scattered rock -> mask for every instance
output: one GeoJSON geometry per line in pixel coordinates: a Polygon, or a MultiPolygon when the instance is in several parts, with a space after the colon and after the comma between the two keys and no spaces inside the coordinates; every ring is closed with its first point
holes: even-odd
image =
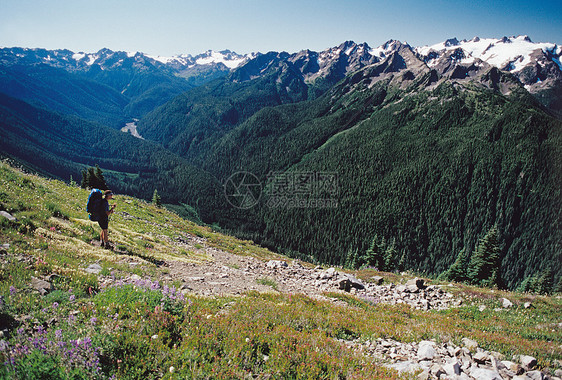
{"type": "Polygon", "coordinates": [[[205,278],[203,277],[189,277],[187,278],[189,281],[196,282],[204,282],[205,280],[205,278]]]}
{"type": "Polygon", "coordinates": [[[489,355],[483,351],[480,351],[473,355],[473,360],[477,363],[481,364],[485,364],[488,360],[489,362],[489,355]]]}
{"type": "Polygon", "coordinates": [[[406,286],[409,287],[414,287],[418,289],[419,290],[425,289],[424,282],[424,280],[416,277],[416,278],[410,280],[406,282],[406,286]]]}
{"type": "Polygon", "coordinates": [[[459,376],[461,372],[461,368],[460,364],[456,361],[443,365],[443,369],[447,375],[452,376],[459,376]]]}
{"type": "Polygon", "coordinates": [[[526,374],[525,375],[525,376],[533,380],[541,380],[545,379],[545,378],[544,374],[541,371],[535,370],[524,373],[526,374]]]}
{"type": "Polygon", "coordinates": [[[353,276],[353,275],[345,273],[343,276],[348,279],[351,285],[351,287],[358,289],[365,289],[365,286],[362,281],[353,276]]]}
{"type": "Polygon", "coordinates": [[[93,274],[98,274],[102,271],[102,267],[99,264],[95,263],[90,265],[84,270],[87,272],[93,274]]]}
{"type": "Polygon", "coordinates": [[[372,282],[376,285],[382,285],[384,281],[383,277],[379,276],[375,276],[371,277],[372,282]]]}
{"type": "Polygon", "coordinates": [[[509,300],[506,298],[502,298],[502,307],[505,308],[509,308],[513,307],[513,303],[509,300]]]}
{"type": "Polygon", "coordinates": [[[11,221],[16,221],[17,219],[9,213],[5,211],[0,211],[0,216],[4,217],[11,221]]]}
{"type": "Polygon", "coordinates": [[[534,304],[533,306],[531,302],[525,302],[524,304],[524,308],[527,309],[534,308],[534,304]]]}
{"type": "Polygon", "coordinates": [[[435,343],[430,341],[424,341],[420,342],[419,347],[417,352],[417,356],[420,361],[425,360],[431,360],[435,357],[436,353],[435,349],[434,347],[435,343]]]}
{"type": "Polygon", "coordinates": [[[478,343],[475,341],[468,338],[464,338],[463,337],[462,342],[464,346],[465,347],[472,352],[476,351],[476,350],[478,347],[478,343]]]}
{"type": "Polygon", "coordinates": [[[271,260],[267,263],[267,267],[270,268],[283,268],[288,267],[288,265],[285,261],[277,260],[271,260]]]}
{"type": "Polygon", "coordinates": [[[512,372],[516,375],[520,375],[524,373],[524,370],[522,366],[516,363],[509,361],[502,361],[502,363],[508,370],[512,372]]]}
{"type": "MultiPolygon", "coordinates": [[[[404,343],[388,339],[379,338],[375,341],[369,341],[363,342],[358,339],[353,341],[340,340],[348,347],[378,360],[390,362],[384,366],[397,370],[401,373],[419,372],[417,379],[424,380],[432,379],[479,380],[547,379],[560,380],[544,372],[536,371],[524,372],[520,365],[507,361],[500,361],[501,354],[493,352],[487,352],[477,347],[477,352],[473,357],[468,349],[459,347],[450,342],[446,343],[438,343],[431,341],[422,341],[418,343],[404,343]]],[[[479,346],[473,340],[471,346],[479,346]]]]}
{"type": "Polygon", "coordinates": [[[391,368],[401,373],[413,373],[420,370],[421,369],[420,365],[414,362],[408,361],[403,361],[401,362],[396,363],[392,364],[386,366],[390,368],[391,368]]]}
{"type": "Polygon", "coordinates": [[[530,370],[534,368],[537,364],[537,359],[531,356],[525,355],[521,355],[520,358],[521,365],[527,370],[530,370]]]}
{"type": "Polygon", "coordinates": [[[31,279],[31,287],[36,290],[42,295],[45,295],[49,293],[54,290],[53,284],[49,282],[32,276],[31,279]]]}
{"type": "Polygon", "coordinates": [[[338,289],[343,290],[347,292],[350,292],[351,288],[351,281],[347,278],[346,277],[339,279],[337,283],[338,285],[338,289]]]}
{"type": "Polygon", "coordinates": [[[480,380],[503,380],[499,373],[493,370],[477,367],[471,367],[470,374],[473,378],[480,380]]]}

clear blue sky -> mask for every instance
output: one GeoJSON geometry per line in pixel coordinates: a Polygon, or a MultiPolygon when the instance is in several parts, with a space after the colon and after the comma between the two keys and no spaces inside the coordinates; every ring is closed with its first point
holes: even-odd
{"type": "Polygon", "coordinates": [[[366,42],[374,48],[391,39],[397,39],[415,46],[430,45],[450,38],[469,39],[475,36],[490,38],[526,34],[535,42],[550,42],[562,44],[562,1],[533,1],[455,0],[427,1],[417,0],[395,1],[343,0],[286,0],[280,1],[258,0],[87,0],[0,0],[0,46],[57,49],[66,48],[76,52],[94,52],[104,47],[114,50],[137,51],[157,55],[198,54],[209,49],[216,50],[228,49],[241,53],[276,51],[296,52],[304,49],[323,50],[345,41],[366,42]]]}

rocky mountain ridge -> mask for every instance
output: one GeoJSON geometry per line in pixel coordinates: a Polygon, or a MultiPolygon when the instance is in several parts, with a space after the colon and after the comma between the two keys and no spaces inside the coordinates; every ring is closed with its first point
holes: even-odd
{"type": "Polygon", "coordinates": [[[98,65],[104,70],[130,65],[142,66],[167,67],[179,72],[197,65],[220,65],[231,69],[237,67],[244,62],[252,58],[255,54],[240,55],[228,50],[217,52],[210,50],[195,56],[184,54],[172,57],[163,57],[150,55],[139,52],[133,52],[115,51],[105,48],[93,53],[80,52],[76,53],[66,49],[56,50],[50,50],[38,48],[26,48],[14,47],[0,49],[0,63],[5,66],[18,65],[41,64],[62,68],[69,71],[87,70],[94,65],[98,65]]]}
{"type": "MultiPolygon", "coordinates": [[[[184,54],[171,57],[162,57],[145,54],[102,49],[95,53],[74,52],[67,50],[30,49],[17,47],[0,49],[0,66],[33,66],[42,64],[76,73],[87,73],[88,77],[97,80],[111,72],[117,71],[144,75],[148,73],[184,78],[192,85],[196,86],[232,73],[230,80],[235,81],[251,80],[266,74],[282,63],[289,66],[282,71],[290,71],[301,83],[292,87],[315,86],[318,93],[322,93],[351,73],[369,66],[378,65],[390,59],[403,61],[401,69],[416,67],[418,71],[430,71],[434,82],[441,78],[455,80],[472,79],[486,74],[493,68],[512,75],[545,106],[560,116],[562,111],[562,47],[552,43],[534,43],[527,35],[497,39],[476,37],[470,40],[459,40],[454,38],[430,46],[414,47],[404,42],[390,40],[378,47],[372,48],[366,43],[346,42],[319,52],[306,50],[295,53],[279,52],[240,54],[227,50],[218,52],[210,50],[195,56],[184,54]]],[[[111,86],[124,93],[131,92],[131,88],[124,83],[121,87],[111,86]]],[[[405,79],[412,79],[410,73],[405,72],[405,79]]]]}
{"type": "MultiPolygon", "coordinates": [[[[480,68],[488,66],[516,74],[520,80],[532,90],[536,84],[551,78],[560,78],[562,47],[552,43],[535,43],[526,35],[499,39],[474,37],[473,39],[460,41],[454,38],[430,46],[414,47],[406,43],[395,40],[390,40],[376,48],[372,48],[366,43],[358,44],[352,41],[347,41],[339,45],[319,52],[305,50],[295,53],[279,52],[276,57],[290,61],[303,75],[306,81],[310,81],[327,76],[331,73],[347,74],[363,67],[383,61],[395,52],[399,52],[405,48],[411,51],[430,68],[437,68],[441,74],[445,73],[451,65],[475,66],[480,68]]],[[[217,66],[231,70],[244,66],[250,61],[265,54],[260,53],[240,54],[227,50],[217,52],[210,50],[195,56],[185,54],[169,57],[164,57],[135,52],[114,51],[104,48],[95,53],[73,52],[69,50],[52,50],[14,47],[0,49],[0,64],[4,66],[38,64],[45,64],[71,71],[88,69],[93,65],[97,65],[106,70],[121,66],[140,66],[164,68],[180,73],[195,66],[217,66]]]]}

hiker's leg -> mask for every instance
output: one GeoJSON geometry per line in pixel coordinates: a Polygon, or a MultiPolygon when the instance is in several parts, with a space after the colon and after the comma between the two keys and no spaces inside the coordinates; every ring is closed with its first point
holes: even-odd
{"type": "Polygon", "coordinates": [[[106,218],[100,218],[100,220],[98,222],[102,231],[100,235],[100,240],[102,244],[102,245],[106,245],[108,241],[108,219],[106,218]]]}

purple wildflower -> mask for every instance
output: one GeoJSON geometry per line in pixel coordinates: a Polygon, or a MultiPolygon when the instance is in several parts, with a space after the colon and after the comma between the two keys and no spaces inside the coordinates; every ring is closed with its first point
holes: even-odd
{"type": "Polygon", "coordinates": [[[74,302],[76,299],[76,297],[73,293],[71,296],[70,294],[69,300],[70,302],[74,302]]]}
{"type": "Polygon", "coordinates": [[[158,281],[153,281],[155,282],[151,284],[151,290],[158,290],[160,287],[160,285],[158,281]]]}
{"type": "Polygon", "coordinates": [[[59,304],[58,302],[53,302],[52,307],[54,309],[58,308],[59,304]]]}
{"type": "Polygon", "coordinates": [[[10,291],[10,295],[13,295],[11,296],[15,295],[15,294],[17,290],[14,286],[10,286],[9,291],[10,291]]]}
{"type": "Polygon", "coordinates": [[[82,341],[83,348],[87,350],[91,348],[92,342],[91,338],[87,337],[85,337],[82,341]]]}

